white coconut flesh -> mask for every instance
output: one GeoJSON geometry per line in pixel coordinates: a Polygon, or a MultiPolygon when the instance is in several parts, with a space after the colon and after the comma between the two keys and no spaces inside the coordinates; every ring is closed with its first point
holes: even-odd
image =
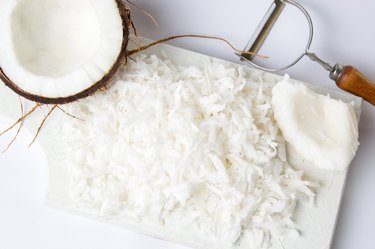
{"type": "Polygon", "coordinates": [[[311,162],[317,167],[329,170],[343,170],[347,168],[355,155],[358,148],[358,124],[354,110],[353,104],[348,104],[341,101],[333,99],[328,96],[318,94],[310,90],[304,85],[300,83],[291,83],[287,77],[273,88],[272,103],[275,118],[287,142],[293,146],[305,159],[311,162]]]}
{"type": "Polygon", "coordinates": [[[123,40],[123,23],[116,0],[0,0],[0,14],[1,18],[0,27],[0,66],[3,72],[17,87],[30,94],[48,98],[63,98],[74,95],[91,87],[108,73],[118,58],[121,51],[123,40]]]}

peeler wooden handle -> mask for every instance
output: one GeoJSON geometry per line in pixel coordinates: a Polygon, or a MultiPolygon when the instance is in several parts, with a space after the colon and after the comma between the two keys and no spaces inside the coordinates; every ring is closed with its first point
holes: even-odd
{"type": "MultiPolygon", "coordinates": [[[[373,105],[375,105],[375,82],[371,81],[362,74],[359,70],[352,66],[348,65],[346,66],[342,66],[339,68],[340,72],[335,80],[338,87],[344,90],[353,94],[361,97],[373,105]]],[[[339,65],[335,65],[335,68],[341,66],[339,65]]]]}

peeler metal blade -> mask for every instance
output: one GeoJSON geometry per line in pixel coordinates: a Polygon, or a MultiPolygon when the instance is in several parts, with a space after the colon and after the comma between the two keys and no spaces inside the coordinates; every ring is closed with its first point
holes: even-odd
{"type": "MultiPolygon", "coordinates": [[[[244,50],[255,54],[258,52],[274,25],[284,8],[286,4],[283,0],[274,0],[268,10],[250,39],[247,44],[244,50]]],[[[255,56],[250,54],[242,53],[241,55],[242,59],[246,59],[252,61],[255,56]]]]}

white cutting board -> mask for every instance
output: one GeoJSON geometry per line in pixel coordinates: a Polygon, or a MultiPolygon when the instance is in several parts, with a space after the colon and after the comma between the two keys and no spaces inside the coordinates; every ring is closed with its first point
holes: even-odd
{"type": "MultiPolygon", "coordinates": [[[[301,231],[301,236],[297,238],[288,238],[283,241],[275,241],[272,248],[299,249],[325,249],[330,248],[345,183],[347,171],[339,172],[332,172],[310,167],[297,155],[292,153],[291,162],[296,168],[304,169],[307,179],[321,183],[321,187],[316,190],[317,194],[315,205],[299,203],[294,218],[297,230],[301,231]]],[[[38,141],[43,149],[46,157],[49,171],[49,184],[46,199],[46,205],[55,208],[96,219],[100,219],[81,212],[75,208],[69,197],[69,174],[65,165],[59,160],[62,156],[69,157],[69,155],[60,155],[61,150],[56,127],[57,115],[65,115],[61,112],[55,111],[48,120],[39,136],[38,141]]],[[[161,56],[166,56],[176,64],[187,65],[195,65],[202,68],[205,61],[212,60],[229,65],[234,64],[228,62],[167,45],[159,45],[143,52],[147,54],[155,54],[161,56]]],[[[10,124],[20,116],[19,98],[10,90],[1,83],[0,88],[0,122],[10,124]]],[[[110,221],[110,223],[141,232],[146,234],[198,248],[194,241],[184,241],[183,237],[178,238],[170,232],[151,227],[139,227],[136,223],[128,224],[110,221]]],[[[314,90],[321,93],[328,93],[335,98],[340,98],[345,101],[354,101],[358,120],[361,112],[361,99],[351,95],[308,85],[314,90]]],[[[42,108],[29,117],[25,123],[25,127],[34,134],[48,109],[42,108]]],[[[260,75],[268,81],[276,82],[283,77],[249,68],[254,73],[260,75]]],[[[28,109],[32,107],[33,103],[27,102],[28,109]]]]}

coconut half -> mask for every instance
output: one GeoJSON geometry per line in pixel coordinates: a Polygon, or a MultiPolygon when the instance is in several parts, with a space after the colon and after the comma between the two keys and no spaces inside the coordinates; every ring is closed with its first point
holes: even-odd
{"type": "Polygon", "coordinates": [[[7,86],[20,95],[33,101],[49,104],[61,104],[71,102],[89,95],[105,85],[118,68],[126,55],[126,48],[129,34],[128,13],[122,0],[0,0],[0,14],[1,18],[0,27],[0,78],[7,86]]]}

